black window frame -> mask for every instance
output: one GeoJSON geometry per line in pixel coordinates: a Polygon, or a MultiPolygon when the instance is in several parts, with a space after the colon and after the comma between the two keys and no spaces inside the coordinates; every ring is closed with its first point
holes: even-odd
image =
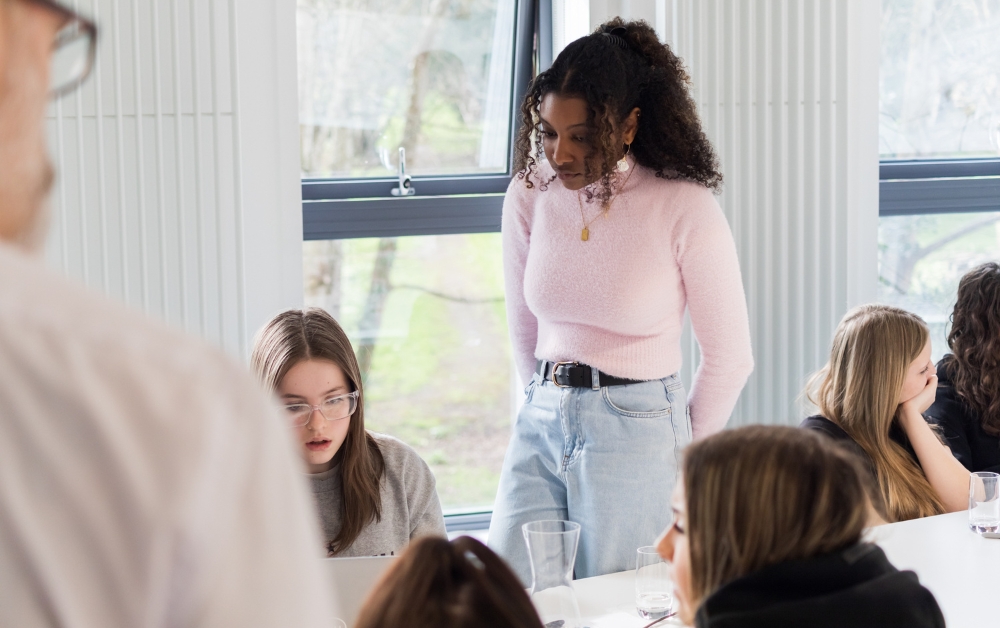
{"type": "Polygon", "coordinates": [[[1000,211],[1000,158],[982,158],[929,159],[917,160],[880,160],[879,217],[917,215],[1000,211]]]}
{"type": "MultiPolygon", "coordinates": [[[[515,0],[514,56],[510,110],[511,122],[506,173],[499,174],[443,176],[412,176],[412,185],[418,193],[409,197],[393,197],[390,190],[398,185],[398,178],[314,178],[302,180],[303,239],[307,241],[380,237],[496,232],[500,231],[503,198],[513,174],[514,141],[521,125],[519,106],[533,77],[538,71],[550,67],[552,60],[552,0],[515,0]]],[[[489,528],[493,509],[472,508],[444,516],[448,532],[484,530],[489,528]]]]}
{"type": "Polygon", "coordinates": [[[515,0],[514,59],[512,74],[510,139],[506,172],[499,174],[443,176],[412,176],[412,185],[417,194],[407,197],[392,197],[390,191],[398,185],[397,177],[373,178],[320,178],[302,180],[303,240],[319,240],[494,232],[500,231],[503,197],[513,174],[514,140],[520,128],[519,105],[536,70],[550,66],[552,54],[551,0],[515,0]]]}

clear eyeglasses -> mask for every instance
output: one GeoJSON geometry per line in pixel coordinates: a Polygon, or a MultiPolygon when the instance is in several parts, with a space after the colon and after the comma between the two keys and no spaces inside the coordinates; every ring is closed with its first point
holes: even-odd
{"type": "Polygon", "coordinates": [[[60,15],[66,21],[56,35],[53,46],[50,68],[49,93],[51,98],[57,98],[70,92],[80,85],[89,75],[93,68],[96,54],[97,28],[95,24],[72,9],[52,0],[27,0],[60,15]]]}
{"type": "Polygon", "coordinates": [[[326,420],[333,421],[345,419],[351,416],[357,408],[359,391],[355,391],[350,393],[329,398],[318,405],[301,404],[289,404],[284,407],[290,423],[293,427],[301,427],[308,423],[313,413],[318,410],[326,420]]]}

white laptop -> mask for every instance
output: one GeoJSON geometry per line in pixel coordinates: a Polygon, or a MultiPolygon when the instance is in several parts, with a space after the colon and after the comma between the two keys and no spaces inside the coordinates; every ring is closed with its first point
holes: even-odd
{"type": "Polygon", "coordinates": [[[335,614],[347,624],[348,628],[352,628],[356,620],[364,602],[376,584],[397,558],[393,556],[377,556],[375,557],[338,558],[322,559],[326,566],[330,581],[334,589],[335,614]]]}

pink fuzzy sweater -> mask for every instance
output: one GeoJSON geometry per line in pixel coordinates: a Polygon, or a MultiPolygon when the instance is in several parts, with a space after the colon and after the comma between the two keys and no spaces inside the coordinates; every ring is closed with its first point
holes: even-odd
{"type": "MultiPolygon", "coordinates": [[[[590,222],[588,241],[581,241],[582,220],[577,192],[569,191],[557,180],[541,191],[539,181],[551,179],[552,169],[542,162],[529,190],[524,179],[513,178],[504,200],[502,226],[507,312],[517,369],[525,383],[531,378],[536,359],[581,361],[613,376],[642,380],[663,378],[678,371],[683,363],[680,340],[686,307],[701,350],[701,362],[690,389],[689,406],[695,439],[722,430],[753,367],[747,309],[735,245],[725,217],[710,190],[696,183],[657,178],[652,170],[633,164],[634,171],[607,214],[590,222]]],[[[583,194],[583,210],[588,222],[601,211],[598,200],[588,204],[583,194]]]]}

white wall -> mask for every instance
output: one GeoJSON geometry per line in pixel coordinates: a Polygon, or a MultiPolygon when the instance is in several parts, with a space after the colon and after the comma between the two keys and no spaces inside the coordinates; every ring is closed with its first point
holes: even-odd
{"type": "Polygon", "coordinates": [[[592,0],[552,0],[553,58],[570,42],[591,32],[591,12],[592,0]]]}
{"type": "Polygon", "coordinates": [[[234,354],[245,356],[252,333],[279,309],[302,306],[301,208],[299,183],[295,27],[295,0],[247,3],[234,0],[80,0],[78,7],[98,20],[100,31],[97,69],[81,90],[51,106],[48,124],[50,147],[60,177],[53,195],[53,225],[47,250],[50,262],[90,285],[214,342],[234,354]]]}
{"type": "MultiPolygon", "coordinates": [[[[725,180],[720,202],[730,222],[739,251],[752,328],[756,369],[740,400],[730,425],[753,423],[797,423],[801,416],[796,400],[808,374],[824,364],[834,328],[847,308],[876,299],[878,202],[878,117],[879,3],[868,0],[613,0],[590,0],[590,20],[593,28],[612,15],[648,20],[686,62],[705,129],[718,152],[725,180]]],[[[697,345],[687,333],[687,361],[683,374],[688,384],[697,356],[697,345]]]]}

